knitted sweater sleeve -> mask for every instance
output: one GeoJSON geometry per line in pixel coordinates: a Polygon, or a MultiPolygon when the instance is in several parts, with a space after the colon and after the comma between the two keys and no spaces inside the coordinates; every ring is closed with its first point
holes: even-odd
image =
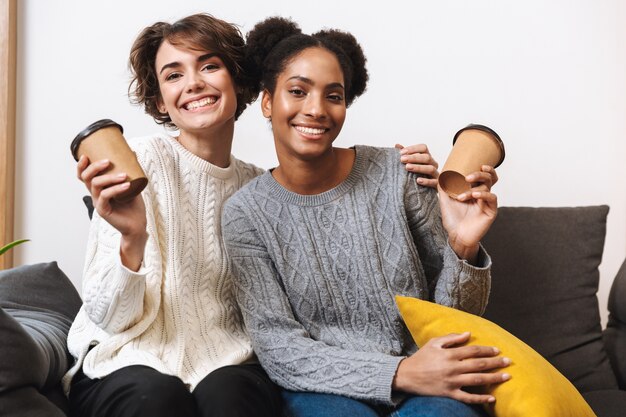
{"type": "Polygon", "coordinates": [[[479,266],[474,266],[459,258],[450,246],[448,242],[447,234],[442,224],[440,208],[437,193],[434,189],[417,185],[413,174],[409,174],[406,178],[404,189],[404,201],[410,230],[416,245],[428,284],[430,301],[466,311],[475,314],[482,314],[486,307],[490,289],[491,275],[491,259],[482,246],[479,253],[479,266]]]}
{"type": "Polygon", "coordinates": [[[391,387],[398,364],[403,358],[375,352],[361,352],[330,345],[313,339],[294,315],[277,270],[264,244],[251,221],[252,213],[245,213],[244,204],[235,205],[232,197],[224,211],[223,231],[226,247],[233,266],[239,304],[256,353],[265,370],[276,383],[290,390],[328,393],[381,403],[394,404],[391,387]]]}
{"type": "Polygon", "coordinates": [[[143,298],[145,290],[145,270],[141,268],[140,272],[133,272],[122,265],[120,257],[120,233],[110,225],[94,211],[87,247],[87,254],[83,277],[83,284],[82,293],[84,309],[91,321],[109,334],[119,333],[129,328],[141,318],[143,310],[143,298]]]}

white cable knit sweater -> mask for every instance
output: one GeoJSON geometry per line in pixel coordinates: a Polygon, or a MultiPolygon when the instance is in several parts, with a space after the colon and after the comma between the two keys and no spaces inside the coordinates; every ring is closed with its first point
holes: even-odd
{"type": "Polygon", "coordinates": [[[230,271],[221,235],[221,213],[225,200],[250,180],[261,173],[261,169],[232,158],[229,168],[218,168],[191,153],[166,134],[135,139],[130,142],[150,182],[142,194],[146,206],[148,239],[141,269],[136,274],[122,266],[119,254],[120,234],[94,212],[88,242],[82,293],[84,303],[68,335],[68,348],[77,361],[62,381],[67,393],[72,378],[81,366],[88,377],[99,378],[126,366],[145,365],[167,374],[178,376],[192,389],[210,372],[222,366],[244,363],[254,357],[234,295],[230,271]]]}

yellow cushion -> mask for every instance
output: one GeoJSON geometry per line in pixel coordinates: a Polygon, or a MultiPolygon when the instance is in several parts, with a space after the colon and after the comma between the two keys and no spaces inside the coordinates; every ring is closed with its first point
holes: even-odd
{"type": "Polygon", "coordinates": [[[433,303],[409,297],[396,296],[396,301],[400,312],[416,344],[421,347],[430,339],[453,333],[471,332],[470,345],[494,346],[501,350],[501,355],[511,358],[512,364],[502,370],[512,376],[508,382],[487,387],[483,390],[496,398],[496,403],[484,406],[492,416],[503,417],[595,417],[594,413],[574,386],[555,368],[539,354],[519,339],[494,323],[480,317],[458,310],[433,303]]]}

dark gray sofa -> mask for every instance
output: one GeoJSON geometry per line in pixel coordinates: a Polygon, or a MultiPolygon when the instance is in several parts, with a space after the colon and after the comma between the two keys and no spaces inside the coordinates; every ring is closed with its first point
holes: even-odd
{"type": "Polygon", "coordinates": [[[596,294],[599,282],[598,267],[602,258],[606,228],[607,206],[552,208],[502,207],[494,224],[482,242],[493,259],[491,296],[484,317],[495,322],[524,341],[540,353],[569,379],[583,395],[598,417],[626,417],[626,305],[626,260],[614,280],[609,303],[610,317],[606,331],[602,331],[596,294]]]}
{"type": "MultiPolygon", "coordinates": [[[[601,261],[606,228],[607,206],[548,208],[502,207],[495,222],[483,243],[493,259],[492,291],[485,317],[497,323],[529,344],[560,370],[581,392],[599,417],[623,417],[626,413],[626,291],[626,261],[614,281],[609,302],[610,317],[607,329],[602,332],[596,294],[599,280],[598,266],[601,261]]],[[[68,405],[62,394],[59,383],[49,379],[59,375],[58,369],[41,370],[46,366],[63,362],[58,351],[59,336],[67,334],[69,323],[80,307],[80,299],[71,283],[54,263],[25,266],[0,272],[0,417],[63,417],[68,405]],[[55,323],[56,331],[43,331],[32,319],[26,324],[24,312],[33,311],[44,314],[46,324],[55,323]],[[47,349],[53,353],[42,354],[47,349]]]]}

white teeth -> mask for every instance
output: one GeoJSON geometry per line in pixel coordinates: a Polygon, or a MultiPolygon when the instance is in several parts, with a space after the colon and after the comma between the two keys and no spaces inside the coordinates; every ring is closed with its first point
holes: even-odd
{"type": "Polygon", "coordinates": [[[191,110],[195,109],[215,103],[218,99],[215,97],[209,97],[202,99],[188,103],[184,106],[187,110],[191,110]]]}
{"type": "Polygon", "coordinates": [[[300,126],[295,126],[296,130],[306,134],[310,134],[319,135],[323,134],[326,130],[327,129],[321,128],[315,128],[300,126]]]}

